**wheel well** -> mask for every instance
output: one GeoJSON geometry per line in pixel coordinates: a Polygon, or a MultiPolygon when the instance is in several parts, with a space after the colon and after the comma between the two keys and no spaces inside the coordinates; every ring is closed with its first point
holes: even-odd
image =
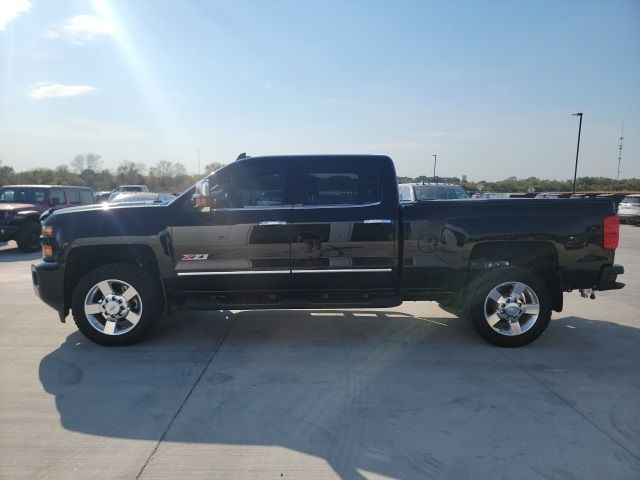
{"type": "Polygon", "coordinates": [[[558,255],[556,248],[549,242],[519,242],[498,241],[477,244],[472,251],[469,264],[469,268],[472,274],[472,279],[480,271],[507,265],[519,267],[528,270],[537,275],[545,282],[549,289],[553,302],[553,309],[561,312],[563,303],[563,293],[560,275],[558,255]]]}
{"type": "Polygon", "coordinates": [[[24,220],[20,226],[19,233],[23,233],[29,228],[34,225],[36,225],[40,226],[40,222],[38,217],[34,215],[28,215],[24,220]]]}
{"type": "Polygon", "coordinates": [[[73,248],[69,253],[66,263],[65,280],[65,310],[69,308],[74,288],[82,277],[99,266],[112,263],[126,263],[139,266],[150,272],[154,277],[158,278],[164,291],[155,255],[149,246],[143,245],[120,244],[116,245],[86,246],[73,248]]]}

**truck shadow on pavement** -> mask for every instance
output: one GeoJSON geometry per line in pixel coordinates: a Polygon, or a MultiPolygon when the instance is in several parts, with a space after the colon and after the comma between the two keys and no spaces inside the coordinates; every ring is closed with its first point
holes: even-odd
{"type": "Polygon", "coordinates": [[[634,407],[640,388],[637,380],[625,384],[611,370],[637,372],[640,360],[627,358],[640,342],[640,330],[611,323],[567,316],[553,321],[545,335],[532,345],[513,350],[495,348],[481,340],[466,322],[457,318],[422,318],[395,311],[332,311],[305,311],[182,312],[163,320],[159,329],[147,342],[126,348],[105,348],[93,344],[76,332],[40,362],[39,375],[43,388],[54,397],[62,425],[68,430],[89,435],[163,441],[145,471],[150,475],[202,444],[228,447],[209,449],[181,469],[185,475],[233,471],[255,472],[269,464],[285,475],[299,470],[288,455],[279,465],[264,448],[229,456],[229,446],[281,447],[324,459],[338,477],[356,479],[375,474],[396,478],[490,477],[493,472],[534,472],[550,478],[561,474],[554,465],[564,465],[568,455],[584,460],[574,473],[589,472],[597,460],[588,458],[586,445],[602,442],[597,431],[576,439],[574,427],[557,428],[569,422],[584,422],[571,409],[580,409],[580,393],[574,387],[575,383],[605,392],[614,387],[616,393],[604,407],[603,429],[631,441],[640,452],[640,421],[634,407]],[[170,454],[163,455],[164,445],[171,445],[170,454]],[[529,454],[534,442],[537,455],[529,454]],[[621,396],[628,395],[628,403],[621,402],[621,396]]]}
{"type": "Polygon", "coordinates": [[[10,262],[29,261],[34,261],[40,259],[42,256],[41,252],[24,253],[20,249],[16,247],[12,248],[11,245],[7,245],[3,246],[0,243],[0,263],[10,262]]]}

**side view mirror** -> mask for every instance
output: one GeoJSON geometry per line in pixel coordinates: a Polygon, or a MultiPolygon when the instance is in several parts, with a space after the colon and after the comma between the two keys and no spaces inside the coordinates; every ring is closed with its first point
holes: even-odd
{"type": "Polygon", "coordinates": [[[60,199],[56,197],[52,197],[54,198],[50,198],[49,203],[52,206],[56,206],[60,204],[60,199]]]}
{"type": "Polygon", "coordinates": [[[193,202],[195,207],[202,212],[210,212],[211,208],[210,187],[208,179],[206,179],[201,181],[196,184],[196,191],[193,198],[193,202]]]}

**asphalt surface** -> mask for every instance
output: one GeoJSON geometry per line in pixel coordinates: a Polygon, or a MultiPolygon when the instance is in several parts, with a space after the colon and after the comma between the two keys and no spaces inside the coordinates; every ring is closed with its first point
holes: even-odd
{"type": "Polygon", "coordinates": [[[408,303],[399,308],[380,310],[209,312],[184,311],[163,320],[154,335],[142,345],[108,349],[84,340],[71,321],[60,325],[55,312],[39,302],[32,291],[29,266],[37,256],[18,253],[14,243],[0,248],[0,478],[155,479],[195,478],[404,479],[639,479],[640,471],[640,227],[624,226],[617,261],[626,266],[625,290],[599,293],[596,301],[581,299],[576,292],[565,297],[565,311],[555,316],[547,332],[534,344],[518,349],[501,349],[485,343],[465,322],[440,310],[435,303],[408,303]]]}

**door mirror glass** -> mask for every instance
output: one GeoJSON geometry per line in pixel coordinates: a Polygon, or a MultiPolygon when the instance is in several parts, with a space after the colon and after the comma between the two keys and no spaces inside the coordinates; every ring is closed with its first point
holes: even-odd
{"type": "Polygon", "coordinates": [[[212,207],[211,202],[209,181],[210,180],[206,179],[201,181],[196,184],[196,189],[195,193],[193,197],[193,204],[199,211],[204,212],[210,212],[212,207]]]}

